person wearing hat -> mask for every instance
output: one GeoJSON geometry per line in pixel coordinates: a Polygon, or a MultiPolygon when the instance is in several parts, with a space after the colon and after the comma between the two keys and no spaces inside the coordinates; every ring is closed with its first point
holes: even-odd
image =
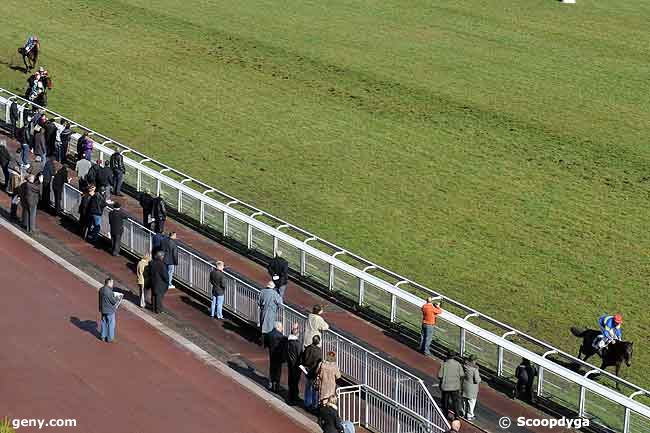
{"type": "Polygon", "coordinates": [[[621,314],[618,313],[614,315],[603,315],[597,320],[602,333],[594,342],[594,346],[598,351],[599,355],[602,357],[604,349],[613,341],[622,341],[622,331],[621,327],[623,319],[621,314]]]}

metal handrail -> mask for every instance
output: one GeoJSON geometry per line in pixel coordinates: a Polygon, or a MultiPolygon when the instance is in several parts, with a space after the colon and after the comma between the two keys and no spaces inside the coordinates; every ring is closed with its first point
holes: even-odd
{"type": "MultiPolygon", "coordinates": [[[[416,296],[398,288],[384,280],[337,259],[266,224],[262,223],[246,214],[214,200],[196,191],[133,160],[126,159],[126,164],[188,195],[273,237],[275,243],[279,240],[330,265],[331,269],[337,269],[349,273],[363,283],[369,283],[388,293],[393,299],[392,308],[395,308],[395,299],[399,299],[418,307],[425,301],[416,296]]],[[[534,352],[519,346],[456,316],[447,311],[440,316],[448,322],[480,337],[491,343],[534,362],[544,369],[573,382],[593,392],[616,402],[645,416],[650,418],[650,408],[635,401],[611,389],[578,375],[570,370],[545,358],[534,352]]],[[[407,281],[413,286],[433,294],[466,311],[477,315],[482,319],[508,330],[517,332],[519,337],[535,343],[545,348],[555,350],[563,356],[573,360],[583,366],[595,367],[530,336],[462,304],[371,262],[355,255],[342,248],[312,235],[320,243],[342,251],[366,265],[365,269],[378,269],[389,275],[399,277],[400,281],[407,281]]],[[[599,372],[615,381],[650,395],[650,392],[632,383],[599,369],[599,372]]],[[[302,234],[307,232],[268,214],[263,214],[302,234]]],[[[111,142],[142,157],[146,156],[112,139],[111,142]]],[[[220,191],[216,190],[225,197],[231,198],[247,208],[260,211],[220,191]]],[[[97,145],[99,151],[108,155],[114,153],[112,149],[97,145]]],[[[90,129],[80,125],[80,127],[101,137],[108,138],[90,129]]],[[[0,88],[0,92],[4,92],[22,100],[19,96],[0,88]]],[[[171,168],[170,171],[187,178],[192,178],[171,168]]],[[[168,166],[147,157],[162,168],[168,166]]],[[[72,121],[48,109],[47,111],[66,120],[72,121]]],[[[211,188],[200,181],[192,179],[196,184],[211,188]]],[[[394,319],[393,313],[390,320],[394,319]]]]}
{"type": "MultiPolygon", "coordinates": [[[[327,332],[343,342],[365,354],[365,369],[369,368],[367,362],[368,357],[372,357],[382,363],[382,365],[396,372],[396,378],[401,375],[418,383],[427,399],[435,408],[437,413],[442,419],[446,421],[435,401],[429,392],[422,379],[418,377],[399,366],[385,359],[374,352],[368,349],[330,328],[327,332]]],[[[425,422],[432,424],[432,422],[428,420],[403,404],[378,390],[366,383],[360,383],[364,386],[372,390],[394,404],[421,418],[425,422]]],[[[179,252],[185,254],[194,260],[204,264],[210,271],[215,268],[209,261],[182,246],[178,246],[179,252]]],[[[255,293],[259,293],[260,289],[252,285],[248,282],[224,269],[224,274],[230,279],[243,286],[255,293]]],[[[155,233],[131,218],[127,218],[128,222],[142,232],[147,233],[150,237],[155,233]]],[[[283,305],[282,309],[287,310],[306,322],[307,316],[299,311],[288,305],[283,305]]],[[[64,188],[64,196],[67,196],[67,192],[71,190],[80,197],[82,193],[71,184],[66,184],[64,188]]],[[[193,292],[206,299],[210,298],[202,292],[194,289],[190,283],[189,287],[193,292]]],[[[126,245],[122,245],[136,255],[143,256],[135,250],[126,245]]],[[[108,238],[110,236],[110,232],[100,233],[108,238]]],[[[112,207],[106,206],[105,213],[110,211],[112,207]]],[[[235,315],[242,316],[236,311],[230,311],[235,315]]],[[[179,274],[175,274],[176,279],[179,280],[179,274]]],[[[354,380],[354,377],[347,375],[348,378],[354,380]]],[[[182,283],[187,284],[187,282],[181,280],[182,283]]],[[[63,212],[68,212],[65,208],[63,212]]],[[[104,223],[107,218],[103,218],[104,223]]]]}

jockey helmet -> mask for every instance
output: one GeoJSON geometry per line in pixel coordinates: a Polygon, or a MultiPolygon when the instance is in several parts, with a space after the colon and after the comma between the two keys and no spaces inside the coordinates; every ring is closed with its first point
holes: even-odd
{"type": "Polygon", "coordinates": [[[618,325],[622,324],[623,320],[622,315],[620,314],[616,314],[614,317],[614,322],[617,326],[618,325]]]}
{"type": "Polygon", "coordinates": [[[32,37],[34,41],[38,41],[39,39],[37,35],[33,35],[32,37]]]}

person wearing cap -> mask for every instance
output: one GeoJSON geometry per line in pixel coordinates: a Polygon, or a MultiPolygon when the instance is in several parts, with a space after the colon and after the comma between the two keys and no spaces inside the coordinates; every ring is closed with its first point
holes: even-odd
{"type": "Polygon", "coordinates": [[[258,300],[259,312],[259,322],[261,329],[263,347],[269,347],[269,335],[274,328],[274,324],[276,320],[278,311],[283,303],[282,299],[275,289],[275,284],[271,281],[260,291],[258,300]]]}
{"type": "Polygon", "coordinates": [[[598,323],[601,330],[601,335],[595,340],[594,345],[601,357],[606,346],[615,340],[622,341],[622,331],[621,327],[623,319],[621,314],[618,313],[612,316],[607,314],[603,315],[598,319],[598,323]]]}

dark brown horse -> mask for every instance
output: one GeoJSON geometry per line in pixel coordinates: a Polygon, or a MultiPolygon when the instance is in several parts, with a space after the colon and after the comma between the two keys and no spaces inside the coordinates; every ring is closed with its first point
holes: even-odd
{"type": "MultiPolygon", "coordinates": [[[[616,376],[620,376],[620,368],[624,361],[629,368],[631,365],[631,361],[633,353],[633,343],[625,341],[617,341],[615,340],[606,346],[601,357],[602,363],[600,369],[604,369],[611,366],[615,366],[616,372],[616,376]]],[[[578,353],[578,358],[586,361],[595,354],[599,353],[593,345],[594,340],[601,334],[600,330],[571,327],[571,331],[573,335],[583,340],[578,353]],[[583,354],[585,358],[581,358],[583,354]]]]}
{"type": "Polygon", "coordinates": [[[18,53],[22,55],[23,61],[25,65],[25,71],[26,73],[32,70],[37,65],[40,47],[40,43],[38,41],[32,48],[32,49],[25,53],[25,47],[18,48],[18,53]]]}

